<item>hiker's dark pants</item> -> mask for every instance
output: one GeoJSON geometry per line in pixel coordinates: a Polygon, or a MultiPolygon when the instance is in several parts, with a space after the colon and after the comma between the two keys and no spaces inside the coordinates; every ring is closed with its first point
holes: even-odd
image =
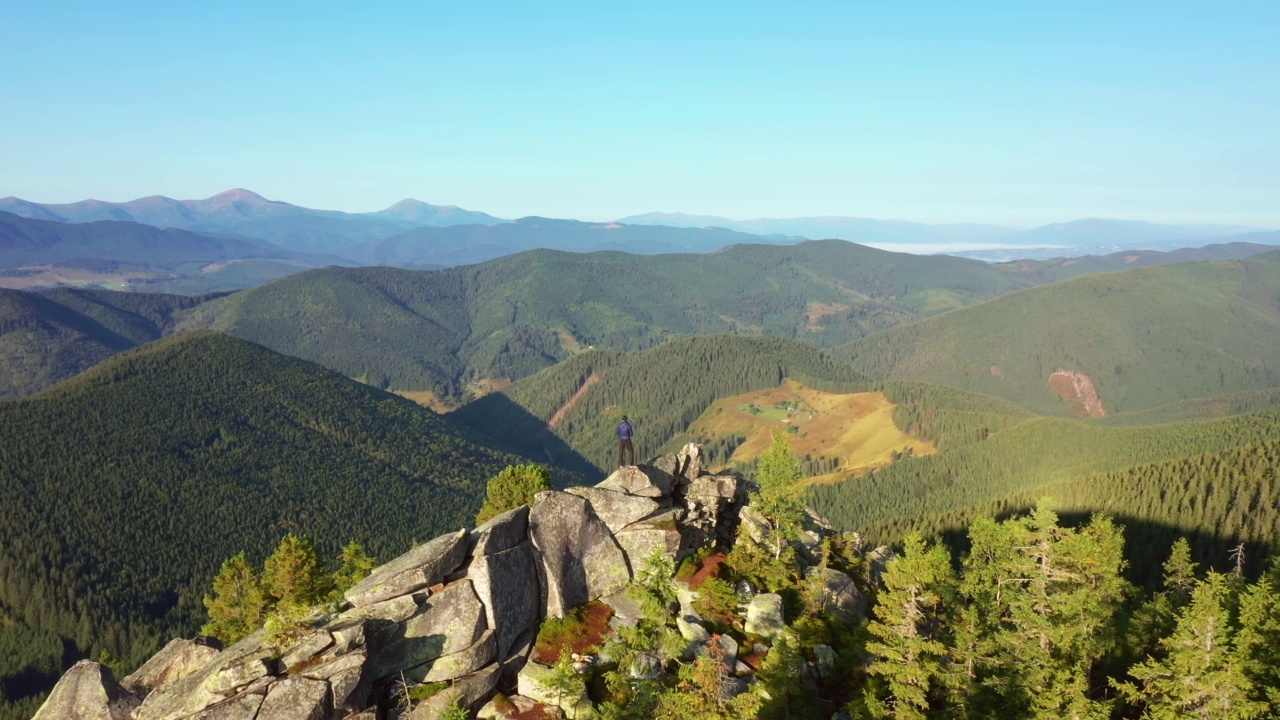
{"type": "Polygon", "coordinates": [[[635,454],[632,440],[628,439],[621,439],[619,446],[619,466],[631,465],[635,465],[635,454]],[[629,457],[630,462],[625,462],[624,458],[629,457]]]}

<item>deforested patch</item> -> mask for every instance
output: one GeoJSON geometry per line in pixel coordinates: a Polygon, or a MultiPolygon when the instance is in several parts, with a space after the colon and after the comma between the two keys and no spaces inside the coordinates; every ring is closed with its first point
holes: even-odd
{"type": "Polygon", "coordinates": [[[1069,407],[1073,414],[1085,418],[1105,417],[1107,413],[1091,378],[1085,374],[1077,371],[1059,369],[1049,376],[1049,386],[1069,407]]]}

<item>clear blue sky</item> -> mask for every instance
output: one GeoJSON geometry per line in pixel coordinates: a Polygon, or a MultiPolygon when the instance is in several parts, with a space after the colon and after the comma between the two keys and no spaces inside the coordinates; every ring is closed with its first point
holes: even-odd
{"type": "Polygon", "coordinates": [[[655,209],[744,217],[820,215],[1030,224],[1091,216],[1280,227],[1280,2],[1017,3],[637,3],[634,10],[613,3],[209,3],[63,2],[11,2],[0,15],[0,63],[5,68],[0,123],[0,194],[47,202],[143,196],[204,197],[237,185],[295,204],[353,211],[376,210],[406,196],[514,217],[531,214],[601,220],[655,209]]]}

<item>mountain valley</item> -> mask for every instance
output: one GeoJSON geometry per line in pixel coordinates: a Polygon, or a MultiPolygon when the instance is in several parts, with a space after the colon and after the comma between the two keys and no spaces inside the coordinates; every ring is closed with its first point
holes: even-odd
{"type": "MultiPolygon", "coordinates": [[[[894,253],[836,240],[759,244],[726,230],[617,236],[686,252],[649,254],[598,249],[615,229],[528,218],[510,223],[419,228],[378,240],[340,261],[416,263],[416,245],[438,243],[436,259],[498,258],[440,269],[322,266],[238,289],[201,295],[72,288],[0,291],[0,508],[7,541],[0,555],[0,648],[17,648],[0,670],[0,718],[28,715],[69,662],[104,652],[133,669],[169,636],[194,633],[204,616],[200,598],[224,559],[243,551],[259,559],[287,532],[308,536],[327,557],[355,539],[379,559],[466,523],[483,501],[485,482],[505,466],[538,463],[549,467],[556,487],[599,481],[616,465],[616,423],[629,415],[642,458],[701,444],[707,467],[756,478],[775,435],[797,451],[798,496],[839,530],[891,547],[916,531],[964,546],[963,530],[986,516],[1009,517],[1051,496],[1068,524],[1105,511],[1124,526],[1131,581],[1152,588],[1164,547],[1185,536],[1198,563],[1227,570],[1230,548],[1245,547],[1247,574],[1256,577],[1280,538],[1275,486],[1280,432],[1280,252],[1245,242],[1163,253],[1134,250],[1113,256],[990,264],[962,258],[894,253]],[[587,252],[521,248],[554,237],[587,252]],[[703,241],[729,244],[713,253],[687,252],[703,241]]],[[[60,221],[8,219],[15,248],[56,248],[64,265],[91,249],[99,225],[118,234],[121,266],[171,269],[221,262],[251,275],[255,263],[319,262],[319,256],[274,250],[263,241],[218,241],[116,220],[56,228],[60,221]],[[240,260],[217,259],[253,247],[265,254],[240,260]]],[[[408,205],[397,222],[431,222],[431,211],[408,205]]]]}

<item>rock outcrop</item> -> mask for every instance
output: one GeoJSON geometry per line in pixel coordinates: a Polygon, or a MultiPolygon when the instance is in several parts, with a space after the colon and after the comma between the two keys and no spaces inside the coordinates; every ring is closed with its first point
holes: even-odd
{"type": "MultiPolygon", "coordinates": [[[[691,444],[680,452],[618,471],[597,486],[539,493],[533,504],[498,515],[481,526],[438,537],[381,566],[345,594],[342,606],[319,612],[273,638],[261,630],[224,649],[206,640],[175,640],[120,684],[98,663],[80,662],[63,676],[36,717],[40,720],[187,720],[383,720],[392,715],[408,720],[435,718],[453,702],[474,711],[489,703],[495,692],[523,689],[549,700],[538,688],[547,668],[528,661],[542,619],[561,616],[578,605],[607,596],[625,609],[624,589],[643,559],[655,553],[675,558],[731,540],[745,496],[744,486],[736,476],[703,474],[700,447],[691,444]],[[404,712],[398,707],[403,686],[439,682],[449,686],[404,712]]],[[[573,712],[591,708],[586,698],[556,698],[555,703],[573,712]]],[[[693,614],[690,623],[701,638],[707,632],[693,614]]],[[[626,623],[625,611],[614,619],[626,623]]]]}
{"type": "Polygon", "coordinates": [[[136,697],[116,683],[109,669],[95,662],[85,660],[78,662],[63,676],[33,720],[128,720],[139,703],[136,697]]]}
{"type": "Polygon", "coordinates": [[[569,609],[621,589],[630,581],[630,574],[625,557],[608,527],[595,513],[589,501],[579,496],[557,491],[544,491],[537,495],[529,517],[530,536],[540,561],[544,607],[546,617],[562,618],[569,609]]]}

